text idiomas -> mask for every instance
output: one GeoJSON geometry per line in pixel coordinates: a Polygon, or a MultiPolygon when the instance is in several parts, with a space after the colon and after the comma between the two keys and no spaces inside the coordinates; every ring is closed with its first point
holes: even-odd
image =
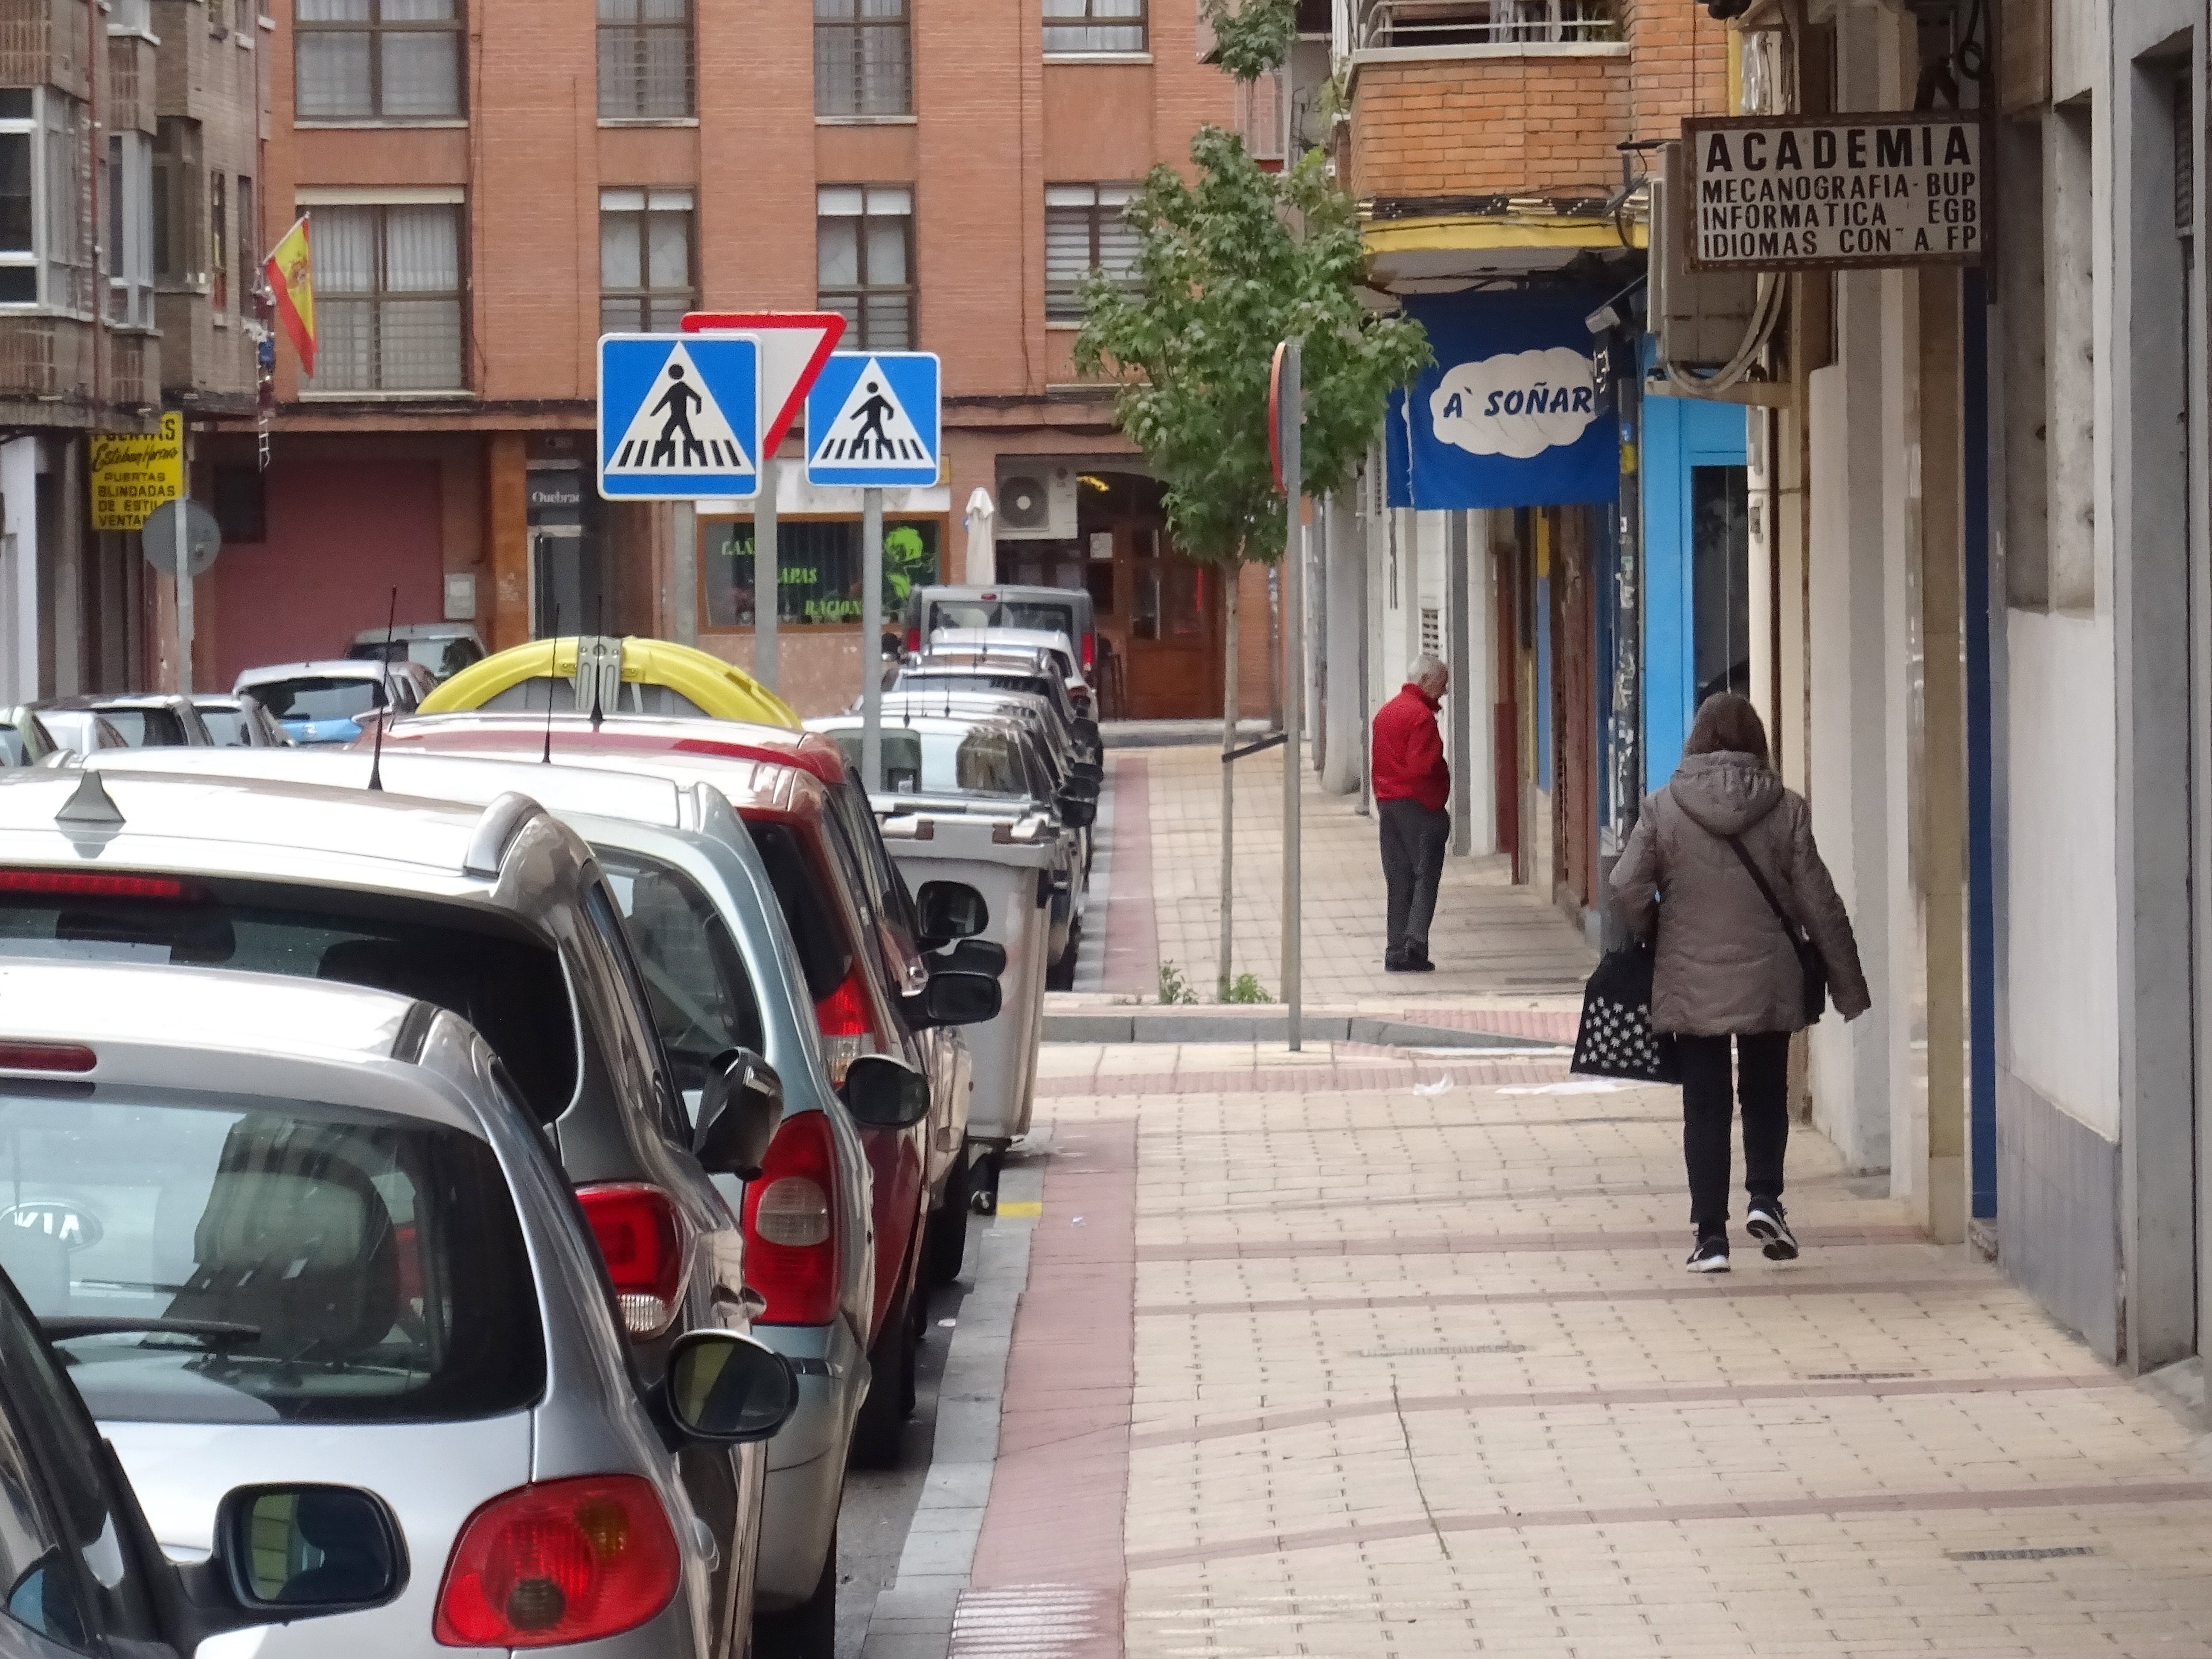
{"type": "Polygon", "coordinates": [[[1700,268],[1908,264],[1977,260],[1982,252],[1984,224],[1981,126],[1973,122],[1904,113],[1685,123],[1684,144],[1691,170],[1688,213],[1692,265],[1700,268]]]}

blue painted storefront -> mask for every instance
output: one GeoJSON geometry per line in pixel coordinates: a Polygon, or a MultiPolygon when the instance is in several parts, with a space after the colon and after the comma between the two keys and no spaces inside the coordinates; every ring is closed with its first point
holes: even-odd
{"type": "Polygon", "coordinates": [[[1697,702],[1692,470],[1702,466],[1741,467],[1747,464],[1747,410],[1738,404],[1653,395],[1643,400],[1642,466],[1645,581],[1644,722],[1645,789],[1656,789],[1670,777],[1678,764],[1697,702]]]}

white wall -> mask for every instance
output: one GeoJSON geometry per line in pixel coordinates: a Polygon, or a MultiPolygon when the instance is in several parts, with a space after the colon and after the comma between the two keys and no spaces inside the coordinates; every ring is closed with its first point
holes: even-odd
{"type": "Polygon", "coordinates": [[[40,440],[26,435],[0,445],[0,499],[4,499],[4,521],[0,521],[0,699],[12,702],[33,701],[41,694],[38,680],[38,540],[35,511],[40,440]]]}

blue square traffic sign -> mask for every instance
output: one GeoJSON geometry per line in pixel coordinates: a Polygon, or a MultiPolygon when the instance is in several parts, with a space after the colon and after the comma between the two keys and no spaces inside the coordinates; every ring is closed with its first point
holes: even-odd
{"type": "Polygon", "coordinates": [[[749,337],[610,334],[599,341],[599,489],[605,499],[659,501],[751,497],[758,489],[759,357],[757,343],[749,337]]]}
{"type": "Polygon", "coordinates": [[[938,483],[941,470],[940,364],[936,354],[915,352],[833,353],[808,394],[806,408],[807,478],[812,484],[850,488],[927,487],[938,483]]]}

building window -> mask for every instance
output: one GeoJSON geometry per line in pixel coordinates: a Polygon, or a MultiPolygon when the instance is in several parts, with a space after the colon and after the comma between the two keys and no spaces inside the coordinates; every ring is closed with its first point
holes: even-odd
{"type": "Polygon", "coordinates": [[[463,113],[460,0],[295,0],[295,32],[296,46],[295,107],[299,118],[313,121],[381,120],[396,122],[457,118],[463,113]]]}
{"type": "Polygon", "coordinates": [[[166,289],[196,289],[205,281],[206,274],[199,261],[202,190],[202,149],[200,124],[182,117],[161,117],[158,121],[152,161],[152,223],[155,280],[166,289]]]}
{"type": "Polygon", "coordinates": [[[883,118],[912,114],[911,50],[908,0],[814,0],[816,108],[817,116],[838,118],[883,118]]]}
{"type": "Polygon", "coordinates": [[[150,328],[153,325],[153,287],[155,277],[153,142],[143,133],[131,131],[111,135],[108,142],[107,228],[110,247],[109,320],[121,328],[150,328]]]}
{"type": "MultiPolygon", "coordinates": [[[[852,518],[783,519],[779,532],[779,618],[793,624],[857,625],[861,619],[863,555],[860,520],[852,518]]],[[[706,627],[716,629],[750,628],[756,621],[754,521],[748,518],[700,521],[700,574],[705,601],[701,611],[706,627]]],[[[942,520],[885,518],[884,542],[884,615],[893,617],[902,614],[908,592],[939,580],[942,520]]]]}
{"type": "Polygon", "coordinates": [[[210,275],[210,294],[212,309],[219,313],[228,308],[229,274],[229,226],[226,175],[218,171],[210,176],[209,246],[207,268],[210,275]]]}
{"type": "Polygon", "coordinates": [[[847,322],[845,349],[912,349],[916,338],[912,228],[912,189],[907,185],[823,186],[817,192],[817,308],[842,313],[847,322]]]}
{"type": "Polygon", "coordinates": [[[237,311],[242,315],[252,310],[260,264],[259,252],[261,231],[258,217],[254,183],[251,178],[240,175],[236,181],[236,228],[234,239],[236,246],[237,273],[234,300],[237,311]]]}
{"type": "Polygon", "coordinates": [[[694,46],[690,0],[598,0],[599,38],[599,114],[603,120],[687,118],[694,114],[694,46]]]}
{"type": "Polygon", "coordinates": [[[87,316],[94,314],[96,296],[89,213],[92,157],[82,103],[51,88],[0,89],[0,303],[87,316]]]}
{"type": "Polygon", "coordinates": [[[1046,191],[1045,237],[1046,314],[1049,321],[1080,322],[1084,315],[1080,285],[1094,270],[1126,286],[1133,282],[1140,244],[1125,214],[1136,189],[1131,185],[1048,185],[1046,191]]]}
{"type": "Polygon", "coordinates": [[[314,392],[455,392],[464,389],[464,317],[461,275],[462,208],[457,204],[312,206],[318,325],[317,374],[305,386],[314,392]]]}
{"type": "Polygon", "coordinates": [[[1140,53],[1148,50],[1145,0],[1043,0],[1043,51],[1048,54],[1140,53]]]}
{"type": "Polygon", "coordinates": [[[605,332],[672,332],[679,329],[684,313],[696,308],[696,287],[693,253],[693,194],[690,190],[629,189],[601,191],[602,331],[605,332]]]}

